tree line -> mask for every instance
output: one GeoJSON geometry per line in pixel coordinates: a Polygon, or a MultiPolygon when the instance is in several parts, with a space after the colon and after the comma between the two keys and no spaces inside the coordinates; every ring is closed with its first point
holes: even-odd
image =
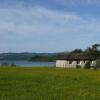
{"type": "Polygon", "coordinates": [[[30,60],[39,61],[54,61],[61,58],[62,57],[64,57],[69,54],[74,54],[72,53],[76,54],[79,53],[77,54],[82,54],[88,56],[89,57],[96,58],[100,58],[100,49],[99,51],[100,45],[99,44],[96,44],[92,45],[92,46],[87,48],[84,50],[80,49],[76,49],[70,52],[54,53],[53,55],[44,55],[40,56],[42,55],[37,55],[31,58],[30,60]]]}

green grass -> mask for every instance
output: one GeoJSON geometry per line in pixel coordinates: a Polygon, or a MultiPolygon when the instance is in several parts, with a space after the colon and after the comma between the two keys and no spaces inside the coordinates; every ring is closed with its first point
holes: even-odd
{"type": "Polygon", "coordinates": [[[80,70],[71,69],[67,69],[49,68],[6,68],[8,67],[2,68],[1,66],[0,71],[0,100],[100,100],[100,71],[88,70],[84,70],[78,69],[80,70]]]}

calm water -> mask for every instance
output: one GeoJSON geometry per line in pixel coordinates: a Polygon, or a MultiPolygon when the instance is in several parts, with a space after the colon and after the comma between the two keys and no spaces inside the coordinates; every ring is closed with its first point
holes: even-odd
{"type": "Polygon", "coordinates": [[[38,67],[39,66],[44,67],[42,66],[53,67],[55,66],[55,62],[41,62],[27,61],[8,61],[4,60],[6,61],[0,61],[0,65],[1,65],[5,63],[10,64],[15,64],[16,66],[27,67],[32,67],[37,66],[38,67]]]}

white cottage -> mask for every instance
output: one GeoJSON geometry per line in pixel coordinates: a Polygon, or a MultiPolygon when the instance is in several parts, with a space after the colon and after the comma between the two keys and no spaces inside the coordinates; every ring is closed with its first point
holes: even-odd
{"type": "Polygon", "coordinates": [[[94,58],[90,58],[82,54],[71,54],[67,56],[58,60],[56,60],[56,67],[60,67],[69,68],[76,68],[77,65],[81,66],[81,68],[84,68],[85,64],[89,61],[91,66],[94,66],[96,62],[96,59],[94,58]]]}

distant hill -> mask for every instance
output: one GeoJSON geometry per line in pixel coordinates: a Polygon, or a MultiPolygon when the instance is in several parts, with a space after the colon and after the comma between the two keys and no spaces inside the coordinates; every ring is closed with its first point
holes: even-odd
{"type": "Polygon", "coordinates": [[[60,54],[61,53],[0,53],[0,60],[36,60],[34,61],[39,60],[53,60],[54,58],[52,57],[54,57],[60,54]]]}
{"type": "Polygon", "coordinates": [[[76,53],[81,54],[88,56],[89,57],[96,58],[94,57],[100,58],[100,49],[99,51],[100,44],[96,44],[91,47],[89,47],[85,50],[84,51],[80,49],[76,49],[72,51],[68,52],[64,52],[52,53],[30,53],[26,52],[20,53],[0,53],[0,60],[24,60],[39,61],[56,61],[54,60],[58,59],[62,57],[66,57],[66,55],[71,54],[78,54],[76,53]]]}
{"type": "Polygon", "coordinates": [[[65,55],[66,53],[67,55],[67,52],[55,53],[29,53],[25,52],[27,53],[0,53],[0,60],[24,60],[37,61],[53,61],[59,58],[60,57],[65,55]]]}
{"type": "Polygon", "coordinates": [[[0,60],[27,60],[36,55],[36,53],[1,53],[0,56],[0,60]]]}

